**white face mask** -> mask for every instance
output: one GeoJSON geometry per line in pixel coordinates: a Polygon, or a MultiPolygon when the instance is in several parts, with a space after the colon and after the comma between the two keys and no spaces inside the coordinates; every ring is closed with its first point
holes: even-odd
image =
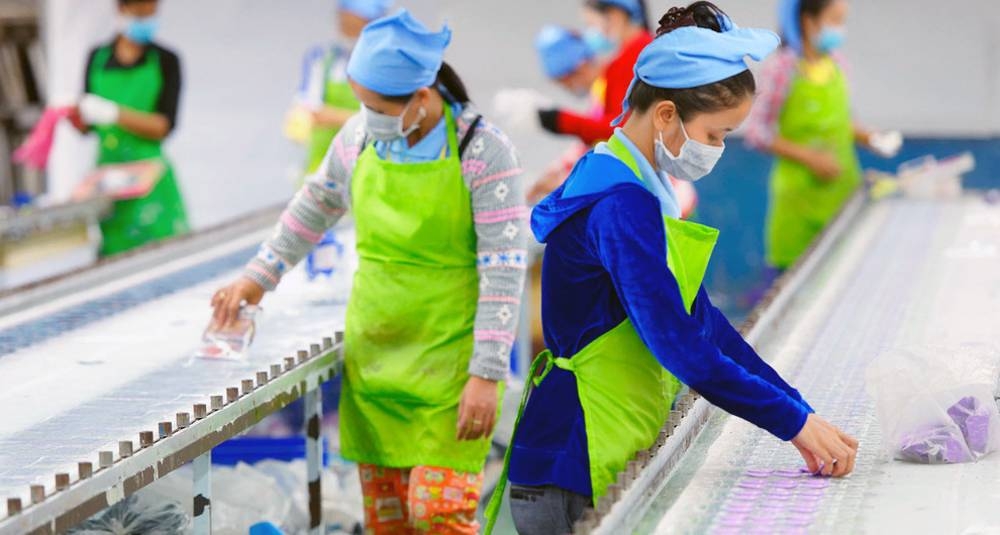
{"type": "Polygon", "coordinates": [[[362,112],[365,125],[368,132],[374,140],[385,142],[390,142],[400,138],[405,138],[419,129],[420,123],[426,116],[426,111],[422,106],[419,111],[417,118],[410,127],[404,130],[403,123],[403,119],[411,103],[408,103],[399,116],[389,115],[376,112],[366,106],[362,106],[362,112]]]}
{"type": "Polygon", "coordinates": [[[678,156],[671,154],[664,144],[662,130],[655,142],[655,156],[658,169],[677,179],[690,182],[696,182],[711,172],[722,155],[725,149],[725,144],[719,147],[707,145],[691,139],[687,134],[681,121],[681,130],[685,137],[685,141],[678,156]]]}

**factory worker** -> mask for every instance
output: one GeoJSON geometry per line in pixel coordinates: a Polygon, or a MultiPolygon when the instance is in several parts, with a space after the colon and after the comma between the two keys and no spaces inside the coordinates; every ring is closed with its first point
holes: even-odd
{"type": "MultiPolygon", "coordinates": [[[[531,224],[536,237],[546,244],[542,281],[543,323],[548,348],[533,364],[534,388],[527,397],[508,452],[511,511],[520,534],[565,533],[591,507],[606,499],[608,487],[637,452],[653,446],[666,420],[681,382],[705,397],[709,402],[794,444],[812,471],[842,477],[853,470],[857,442],[815,414],[802,396],[766,364],[710,301],[701,283],[719,231],[678,219],[679,210],[667,175],[693,182],[710,173],[725,148],[726,135],[737,128],[749,112],[756,86],[744,58],[762,59],[777,48],[780,39],[770,31],[737,28],[728,17],[709,2],[697,2],[685,8],[673,8],[662,19],[657,38],[640,53],[626,101],[624,126],[580,160],[567,182],[533,209],[531,224]]],[[[489,518],[495,518],[503,487],[491,499],[489,518]]]]}
{"type": "Polygon", "coordinates": [[[334,139],[317,176],[306,184],[281,217],[278,227],[237,281],[217,292],[213,299],[216,323],[230,324],[243,303],[257,304],[349,208],[354,210],[359,261],[346,316],[344,382],[340,405],[341,455],[359,464],[365,507],[365,524],[370,533],[476,533],[475,518],[487,455],[514,339],[525,268],[526,216],[517,154],[505,135],[476,112],[458,75],[442,59],[452,33],[447,27],[433,32],[404,10],[369,24],[361,34],[347,67],[348,78],[363,108],[361,114],[349,120],[334,139]]]}
{"type": "Polygon", "coordinates": [[[103,239],[101,255],[117,254],[151,242],[188,232],[189,228],[185,205],[172,167],[166,159],[162,147],[163,140],[174,130],[178,113],[181,78],[180,60],[175,53],[154,41],[160,25],[157,13],[159,5],[158,0],[118,0],[118,31],[112,41],[91,50],[86,65],[83,96],[77,106],[74,119],[81,131],[97,133],[99,141],[97,166],[159,160],[164,169],[149,192],[141,197],[115,201],[111,215],[100,223],[103,239]]]}
{"type": "MultiPolygon", "coordinates": [[[[593,40],[602,41],[612,51],[603,68],[595,94],[603,106],[599,117],[557,108],[542,109],[538,111],[539,120],[543,128],[555,134],[574,136],[587,145],[607,140],[614,131],[608,124],[621,112],[621,104],[632,77],[632,70],[639,53],[652,39],[644,0],[586,0],[585,5],[594,20],[593,26],[586,33],[592,49],[597,48],[598,53],[605,46],[593,40]]],[[[574,82],[574,91],[580,91],[586,87],[578,80],[574,82]]]]}
{"type": "Polygon", "coordinates": [[[360,105],[349,84],[346,70],[351,51],[363,28],[371,21],[385,16],[393,4],[392,0],[337,0],[337,34],[335,42],[328,45],[314,47],[305,54],[297,103],[311,113],[312,125],[309,133],[307,159],[305,169],[307,175],[317,171],[333,138],[346,121],[358,112],[360,105]]]}
{"type": "Polygon", "coordinates": [[[855,146],[860,144],[885,157],[892,157],[899,151],[903,139],[898,132],[874,133],[857,126],[853,120],[847,75],[841,50],[844,42],[848,0],[782,0],[779,6],[779,18],[785,44],[763,67],[761,77],[761,91],[748,122],[746,140],[752,146],[776,156],[770,179],[770,197],[765,238],[767,263],[778,271],[788,268],[802,255],[860,185],[862,173],[855,146]]]}

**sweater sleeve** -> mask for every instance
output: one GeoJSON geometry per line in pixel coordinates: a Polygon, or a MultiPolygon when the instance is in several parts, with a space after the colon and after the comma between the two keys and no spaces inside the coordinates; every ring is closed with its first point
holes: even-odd
{"type": "MultiPolygon", "coordinates": [[[[527,210],[522,180],[523,174],[516,151],[505,135],[494,126],[484,122],[480,124],[463,157],[463,175],[470,190],[477,243],[477,267],[480,279],[480,292],[474,326],[475,347],[468,371],[472,375],[494,380],[504,380],[508,374],[510,353],[516,334],[527,261],[527,210]]],[[[464,117],[465,125],[470,117],[464,117]]]]}
{"type": "Polygon", "coordinates": [[[318,172],[310,177],[288,205],[282,214],[272,236],[260,246],[257,254],[246,266],[243,274],[269,291],[274,290],[281,278],[308,254],[320,240],[325,232],[343,216],[350,204],[349,197],[350,181],[363,137],[363,127],[360,116],[355,116],[347,122],[334,139],[318,172]]]}
{"type": "Polygon", "coordinates": [[[768,150],[773,142],[778,130],[778,123],[788,92],[791,81],[795,74],[797,59],[796,53],[787,48],[780,51],[765,62],[760,73],[757,77],[758,83],[758,93],[749,117],[746,122],[745,141],[750,147],[760,150],[768,150]]]}
{"type": "Polygon", "coordinates": [[[790,385],[769,365],[759,356],[755,350],[733,326],[720,310],[712,304],[706,290],[701,287],[696,304],[699,314],[704,316],[703,322],[708,324],[712,340],[720,350],[748,371],[773,385],[801,404],[810,413],[815,412],[796,389],[790,385]]]}
{"type": "Polygon", "coordinates": [[[589,221],[588,237],[591,246],[610,276],[617,293],[640,337],[664,367],[715,405],[768,431],[783,440],[790,440],[799,433],[808,415],[804,406],[770,382],[754,374],[724,352],[706,335],[703,326],[685,310],[677,283],[666,263],[665,232],[656,199],[638,187],[628,187],[600,201],[594,208],[589,221]]]}

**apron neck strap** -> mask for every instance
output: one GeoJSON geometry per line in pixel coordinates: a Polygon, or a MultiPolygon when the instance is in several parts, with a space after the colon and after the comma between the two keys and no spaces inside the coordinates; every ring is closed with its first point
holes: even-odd
{"type": "Polygon", "coordinates": [[[641,170],[635,158],[619,137],[620,133],[616,132],[607,142],[608,150],[616,157],[632,170],[635,175],[641,182],[645,183],[641,170]]]}
{"type": "Polygon", "coordinates": [[[446,124],[446,129],[448,140],[448,153],[452,158],[460,159],[457,135],[457,127],[453,112],[450,105],[445,101],[443,105],[443,111],[446,124]]]}

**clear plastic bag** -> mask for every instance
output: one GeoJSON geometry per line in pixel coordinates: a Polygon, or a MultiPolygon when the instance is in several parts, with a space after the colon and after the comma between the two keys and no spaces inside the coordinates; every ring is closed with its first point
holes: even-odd
{"type": "Polygon", "coordinates": [[[242,360],[246,358],[246,353],[253,340],[256,330],[256,323],[262,311],[260,307],[253,305],[246,305],[241,308],[237,321],[231,326],[224,329],[214,329],[211,324],[206,329],[202,338],[202,344],[194,355],[199,358],[212,359],[242,360]]]}
{"type": "Polygon", "coordinates": [[[185,533],[190,518],[179,504],[171,502],[154,505],[145,505],[139,501],[138,497],[133,495],[107,509],[68,531],[71,535],[173,535],[185,533]]]}
{"type": "Polygon", "coordinates": [[[899,460],[929,464],[957,463],[975,461],[1000,447],[1000,413],[994,399],[997,380],[997,349],[990,346],[974,345],[962,345],[953,347],[925,347],[890,350],[879,356],[867,370],[867,391],[874,398],[885,449],[889,455],[899,460]]]}

